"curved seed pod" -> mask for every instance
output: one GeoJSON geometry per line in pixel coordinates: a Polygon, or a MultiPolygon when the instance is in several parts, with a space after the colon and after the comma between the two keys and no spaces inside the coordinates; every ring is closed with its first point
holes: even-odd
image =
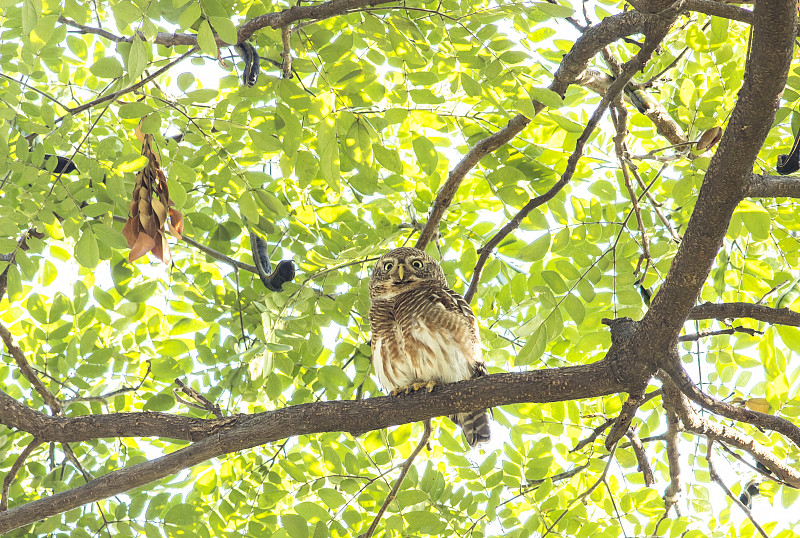
{"type": "Polygon", "coordinates": [[[709,149],[718,143],[722,136],[723,132],[722,127],[716,126],[704,132],[698,140],[696,144],[696,149],[701,152],[703,152],[709,149]]]}
{"type": "Polygon", "coordinates": [[[243,42],[238,44],[234,47],[240,57],[244,60],[245,64],[242,74],[242,82],[244,86],[252,87],[257,83],[260,69],[260,58],[254,46],[248,42],[243,42]]]}
{"type": "Polygon", "coordinates": [[[251,231],[250,236],[251,247],[253,259],[260,278],[265,287],[271,291],[280,292],[284,283],[292,280],[295,276],[295,270],[292,260],[284,260],[278,263],[274,271],[272,271],[272,266],[269,260],[268,246],[265,240],[251,231]]]}

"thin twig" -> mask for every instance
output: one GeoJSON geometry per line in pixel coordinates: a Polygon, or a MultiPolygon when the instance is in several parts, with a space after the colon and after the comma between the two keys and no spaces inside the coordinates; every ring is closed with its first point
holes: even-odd
{"type": "Polygon", "coordinates": [[[614,445],[611,449],[607,463],[600,476],[595,483],[577,497],[573,499],[559,516],[551,525],[547,527],[547,531],[540,538],[544,538],[554,530],[556,526],[566,515],[571,510],[573,506],[592,493],[598,486],[604,482],[614,459],[614,455],[618,445],[614,445]]]}
{"type": "Polygon", "coordinates": [[[61,409],[61,405],[59,400],[48,389],[35,373],[26,359],[23,351],[15,342],[9,330],[0,322],[0,336],[14,359],[20,371],[42,397],[47,405],[50,407],[54,415],[60,414],[61,409]]]}
{"type": "MultiPolygon", "coordinates": [[[[187,402],[178,396],[176,392],[176,396],[183,402],[197,408],[209,411],[217,417],[221,419],[223,415],[219,406],[213,403],[204,396],[194,389],[186,385],[178,378],[173,381],[180,387],[180,391],[200,402],[203,405],[199,405],[187,402]]],[[[174,392],[176,391],[179,389],[175,389],[174,392]]]]}
{"type": "Polygon", "coordinates": [[[2,495],[0,495],[0,512],[6,511],[8,508],[8,495],[11,483],[14,481],[17,473],[31,453],[41,442],[38,438],[34,437],[34,439],[26,446],[18,457],[5,477],[2,486],[2,495]]]}
{"type": "MultiPolygon", "coordinates": [[[[190,245],[200,250],[213,258],[223,262],[236,268],[258,274],[257,270],[254,266],[240,261],[225,255],[215,250],[192,239],[184,234],[182,234],[181,240],[190,245]]],[[[117,215],[113,215],[113,220],[119,222],[126,223],[127,219],[117,215]]]]}
{"type": "Polygon", "coordinates": [[[424,423],[424,433],[419,443],[403,465],[400,473],[392,489],[379,510],[367,531],[357,538],[370,538],[374,533],[380,520],[391,502],[394,500],[401,485],[415,458],[427,443],[431,434],[431,419],[427,419],[424,423]]]}
{"type": "Polygon", "coordinates": [[[708,442],[706,458],[707,460],[709,470],[710,478],[720,486],[729,498],[733,500],[736,505],[743,511],[757,530],[764,538],[768,538],[768,536],[758,523],[755,521],[749,508],[740,501],[738,497],[734,495],[728,487],[724,483],[717,473],[712,460],[712,454],[713,440],[709,440],[708,442]]]}
{"type": "Polygon", "coordinates": [[[758,335],[763,335],[765,332],[754,329],[745,327],[739,326],[720,330],[702,330],[696,333],[681,336],[677,339],[682,342],[687,341],[695,341],[705,337],[721,335],[730,335],[738,332],[747,334],[754,337],[758,335]]]}
{"type": "Polygon", "coordinates": [[[198,50],[198,47],[194,47],[187,52],[139,82],[121,90],[98,98],[83,104],[77,107],[67,109],[68,113],[55,120],[55,123],[60,123],[67,115],[74,115],[107,101],[111,100],[115,100],[123,95],[134,91],[145,85],[171,68],[198,50]]]}

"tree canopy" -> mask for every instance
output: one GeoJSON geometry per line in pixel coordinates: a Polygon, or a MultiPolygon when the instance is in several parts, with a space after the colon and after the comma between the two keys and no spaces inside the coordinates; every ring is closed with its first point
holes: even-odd
{"type": "Polygon", "coordinates": [[[0,532],[13,536],[379,536],[795,536],[800,479],[800,351],[799,182],[791,173],[794,112],[800,100],[800,68],[793,64],[798,5],[788,0],[729,3],[712,0],[531,0],[333,0],[298,3],[244,0],[98,1],[0,0],[0,325],[3,351],[0,363],[0,532]],[[452,288],[466,297],[480,323],[489,376],[406,395],[385,396],[371,369],[367,281],[379,254],[399,245],[418,246],[440,260],[452,288]],[[493,407],[493,443],[471,450],[455,426],[443,415],[493,407]]]}

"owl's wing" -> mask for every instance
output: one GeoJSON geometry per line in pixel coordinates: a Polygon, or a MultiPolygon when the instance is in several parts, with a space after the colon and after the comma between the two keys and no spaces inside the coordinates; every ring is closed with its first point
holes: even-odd
{"type": "Polygon", "coordinates": [[[485,369],[482,357],[480,351],[480,345],[479,326],[476,318],[471,308],[464,298],[459,294],[448,288],[444,287],[433,290],[429,296],[430,301],[437,305],[441,305],[449,315],[458,319],[457,323],[465,325],[469,327],[469,333],[474,345],[475,352],[472,357],[476,370],[474,376],[480,375],[477,370],[482,368],[483,373],[485,373],[485,369]]]}

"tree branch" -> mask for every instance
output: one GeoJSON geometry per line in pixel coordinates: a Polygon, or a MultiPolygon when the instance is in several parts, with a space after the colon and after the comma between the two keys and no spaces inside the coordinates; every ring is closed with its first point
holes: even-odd
{"type": "Polygon", "coordinates": [[[3,341],[9,352],[14,358],[18,368],[23,375],[31,384],[34,388],[42,397],[44,401],[51,409],[54,415],[60,413],[61,409],[60,401],[54,396],[39,378],[33,370],[25,357],[24,353],[20,347],[15,343],[13,337],[8,329],[0,322],[0,337],[3,341]]]}
{"type": "MultiPolygon", "coordinates": [[[[185,234],[181,234],[181,240],[191,246],[194,247],[203,252],[212,258],[225,263],[233,267],[256,274],[257,276],[259,273],[255,266],[237,260],[219,252],[203,244],[198,242],[185,234]]],[[[125,223],[128,219],[117,215],[113,215],[113,220],[118,222],[125,223]]]]}
{"type": "Polygon", "coordinates": [[[24,448],[22,452],[17,458],[8,472],[3,481],[2,488],[2,492],[0,495],[0,512],[5,512],[8,508],[8,494],[11,484],[14,480],[19,470],[35,448],[41,444],[41,440],[35,438],[24,448]]]}
{"type": "MultiPolygon", "coordinates": [[[[642,32],[645,26],[656,17],[632,11],[609,17],[598,24],[586,30],[562,61],[549,89],[563,96],[570,84],[574,83],[585,69],[592,57],[605,46],[622,37],[642,32]]],[[[415,246],[423,250],[438,231],[439,222],[450,205],[460,185],[467,173],[475,167],[482,158],[511,140],[527,126],[532,120],[519,113],[510,120],[504,128],[477,143],[450,172],[447,180],[437,195],[425,226],[415,246]]],[[[537,114],[544,108],[543,104],[534,100],[533,105],[537,114]]]]}
{"type": "Polygon", "coordinates": [[[793,326],[800,326],[800,314],[787,308],[774,308],[762,305],[741,302],[716,304],[707,302],[700,305],[694,306],[689,312],[687,319],[692,320],[712,319],[721,320],[730,319],[749,318],[773,324],[793,326]]]}
{"type": "Polygon", "coordinates": [[[796,198],[800,198],[800,177],[794,176],[776,176],[752,174],[746,193],[746,196],[754,198],[775,198],[779,197],[796,198]]]}
{"type": "Polygon", "coordinates": [[[713,440],[709,440],[708,444],[706,457],[709,469],[710,478],[720,486],[729,498],[731,498],[738,507],[744,512],[761,535],[765,538],[769,538],[768,536],[758,523],[754,519],[750,511],[731,491],[724,483],[714,467],[712,459],[712,454],[713,440]]]}
{"type": "Polygon", "coordinates": [[[432,393],[418,392],[407,396],[374,398],[354,401],[329,401],[300,405],[254,415],[239,415],[219,420],[204,420],[159,413],[122,413],[93,416],[67,417],[49,417],[26,407],[0,391],[0,423],[12,428],[40,432],[42,441],[76,442],[101,437],[153,436],[177,439],[200,439],[191,445],[157,459],[115,471],[79,487],[19,506],[0,514],[0,533],[141,486],[212,458],[293,436],[332,431],[344,431],[356,435],[364,432],[456,413],[522,402],[562,401],[601,396],[626,391],[626,387],[615,376],[615,369],[609,361],[603,360],[593,364],[518,373],[493,374],[462,382],[437,386],[432,393]]]}
{"type": "Polygon", "coordinates": [[[126,88],[98,98],[73,108],[67,109],[69,113],[55,120],[56,123],[61,122],[68,115],[74,115],[102,103],[115,100],[123,95],[134,91],[138,89],[159,76],[180,62],[187,57],[196,52],[197,47],[194,47],[179,57],[173,60],[163,67],[147,77],[136,83],[126,88]]]}
{"type": "Polygon", "coordinates": [[[675,361],[674,370],[681,368],[677,354],[664,355],[664,351],[674,344],[687,316],[694,305],[721,246],[734,210],[747,193],[753,165],[769,131],[786,81],[794,47],[796,4],[786,0],[768,0],[755,3],[751,50],[745,68],[744,82],[727,128],[709,165],[687,228],[667,276],[640,325],[640,335],[648,335],[639,342],[641,356],[652,356],[675,361]]]}
{"type": "MultiPolygon", "coordinates": [[[[701,391],[691,380],[682,368],[679,372],[667,372],[682,394],[706,409],[718,415],[754,426],[778,432],[791,440],[795,445],[800,446],[800,429],[787,419],[750,410],[745,407],[735,407],[727,403],[715,399],[701,391]]],[[[758,460],[765,464],[780,478],[796,487],[800,487],[800,473],[794,470],[790,471],[773,456],[769,458],[767,451],[757,446],[753,439],[733,429],[704,420],[692,415],[693,411],[685,400],[675,399],[680,402],[675,409],[687,430],[705,435],[710,438],[718,437],[725,442],[748,451],[758,460]],[[777,465],[777,469],[772,468],[777,465]]]]}
{"type": "Polygon", "coordinates": [[[743,9],[724,2],[709,0],[686,0],[684,4],[684,9],[697,12],[738,21],[748,24],[753,24],[754,17],[752,11],[743,9]]]}
{"type": "Polygon", "coordinates": [[[404,479],[414,460],[425,445],[427,444],[431,434],[431,418],[424,422],[424,430],[423,435],[417,446],[404,463],[392,489],[379,510],[366,532],[358,536],[358,538],[371,538],[388,506],[395,498],[404,479]]]}
{"type": "MultiPolygon", "coordinates": [[[[577,142],[575,149],[569,158],[564,172],[558,182],[544,194],[530,199],[526,205],[483,246],[479,250],[479,256],[468,288],[464,296],[465,300],[470,303],[476,291],[481,274],[490,254],[505,237],[518,228],[522,221],[532,210],[553,198],[572,178],[586,143],[610,104],[616,100],[634,73],[642,69],[667,32],[678,13],[674,11],[667,11],[647,24],[648,31],[644,44],[637,54],[623,66],[623,70],[619,77],[615,79],[593,113],[577,142]]],[[[576,43],[572,50],[566,55],[549,89],[560,88],[560,84],[568,85],[567,80],[572,82],[583,69],[571,77],[560,73],[576,67],[570,60],[577,51],[586,52],[578,45],[582,38],[595,37],[590,28],[576,43]]],[[[614,18],[609,16],[604,22],[614,18]]],[[[580,64],[585,68],[585,63],[580,64]]],[[[600,28],[601,24],[594,28],[600,28]]]]}

